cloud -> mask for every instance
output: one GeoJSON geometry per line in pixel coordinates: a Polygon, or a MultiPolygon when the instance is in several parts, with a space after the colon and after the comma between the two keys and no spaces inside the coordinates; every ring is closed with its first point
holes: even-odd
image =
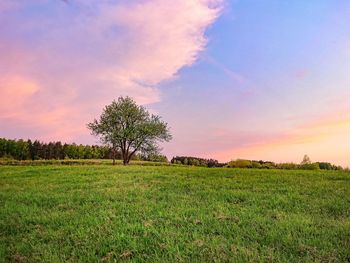
{"type": "Polygon", "coordinates": [[[31,98],[35,93],[38,89],[38,86],[34,83],[25,79],[22,77],[13,75],[10,78],[0,77],[0,82],[1,98],[2,96],[0,107],[0,118],[5,118],[18,117],[22,115],[23,111],[26,106],[26,102],[31,99],[31,98]]]}
{"type": "MultiPolygon", "coordinates": [[[[2,58],[0,62],[1,82],[0,101],[2,105],[0,119],[0,129],[9,124],[23,129],[21,137],[25,137],[28,131],[37,130],[33,134],[39,138],[70,140],[83,138],[82,133],[89,134],[84,125],[98,114],[104,105],[121,95],[133,96],[139,103],[147,104],[159,101],[161,95],[157,87],[161,82],[173,78],[181,67],[192,66],[207,43],[205,31],[219,17],[223,2],[216,0],[135,1],[79,0],[71,1],[67,4],[61,1],[29,0],[24,3],[20,1],[3,1],[0,5],[0,11],[7,11],[0,18],[0,50],[2,58]],[[13,105],[7,101],[14,101],[13,105]]],[[[8,126],[0,136],[14,136],[8,126]]]]}
{"type": "Polygon", "coordinates": [[[209,63],[225,73],[226,76],[228,77],[234,82],[239,84],[243,84],[248,81],[243,77],[243,76],[232,70],[211,56],[207,55],[204,59],[209,63]]]}

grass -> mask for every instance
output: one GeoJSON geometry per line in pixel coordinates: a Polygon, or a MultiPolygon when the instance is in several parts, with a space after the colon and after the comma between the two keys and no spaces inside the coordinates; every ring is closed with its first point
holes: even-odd
{"type": "Polygon", "coordinates": [[[69,166],[44,165],[40,166],[0,166],[0,261],[29,262],[117,262],[121,261],[180,262],[350,262],[350,173],[335,171],[244,170],[220,168],[215,169],[195,167],[150,166],[73,165],[69,166]]]}

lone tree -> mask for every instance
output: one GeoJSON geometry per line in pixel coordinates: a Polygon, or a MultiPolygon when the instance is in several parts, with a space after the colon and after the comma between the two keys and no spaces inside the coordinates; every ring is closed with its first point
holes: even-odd
{"type": "Polygon", "coordinates": [[[302,161],[301,160],[301,165],[306,165],[311,164],[311,160],[309,156],[305,154],[302,161]]]}
{"type": "Polygon", "coordinates": [[[132,157],[136,152],[149,153],[154,153],[158,151],[158,142],[166,141],[170,141],[172,137],[166,122],[162,121],[160,116],[151,114],[142,106],[137,105],[135,101],[129,97],[119,97],[117,101],[114,100],[110,105],[106,105],[99,119],[100,120],[95,120],[87,125],[93,135],[99,137],[102,143],[111,147],[113,156],[113,166],[115,163],[117,149],[120,149],[124,165],[127,165],[132,157]]]}

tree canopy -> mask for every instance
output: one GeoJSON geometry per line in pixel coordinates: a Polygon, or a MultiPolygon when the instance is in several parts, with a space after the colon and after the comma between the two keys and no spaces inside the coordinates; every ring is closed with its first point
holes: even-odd
{"type": "MultiPolygon", "coordinates": [[[[158,143],[164,141],[170,141],[172,137],[166,122],[162,121],[161,117],[156,115],[151,114],[142,106],[137,105],[135,101],[129,97],[119,97],[117,101],[114,100],[110,105],[105,106],[99,120],[96,119],[87,125],[93,135],[99,137],[102,143],[110,146],[113,153],[120,149],[122,155],[123,163],[128,164],[132,156],[137,152],[146,153],[154,153],[159,151],[158,143]]],[[[115,163],[115,157],[113,154],[113,163],[115,163]]]]}

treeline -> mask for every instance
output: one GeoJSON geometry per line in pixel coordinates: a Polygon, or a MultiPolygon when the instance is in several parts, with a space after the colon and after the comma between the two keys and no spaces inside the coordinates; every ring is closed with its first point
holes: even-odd
{"type": "MultiPolygon", "coordinates": [[[[72,159],[111,159],[113,154],[111,149],[106,146],[94,145],[70,144],[59,142],[61,141],[45,143],[38,140],[33,141],[31,140],[23,140],[21,139],[15,140],[0,138],[0,158],[4,159],[27,160],[50,160],[57,159],[55,160],[72,159]]],[[[168,162],[167,157],[163,155],[153,154],[138,154],[133,156],[132,160],[137,160],[157,162],[168,162]]],[[[122,159],[121,152],[116,151],[116,159],[122,159]]]]}
{"type": "Polygon", "coordinates": [[[206,159],[194,157],[184,156],[176,156],[171,159],[171,163],[176,164],[188,165],[193,166],[216,167],[239,168],[244,168],[267,169],[277,169],[298,170],[296,169],[305,170],[343,170],[342,166],[337,166],[332,164],[328,162],[311,162],[307,156],[305,156],[303,161],[299,164],[293,163],[275,163],[270,161],[256,160],[251,160],[241,159],[233,160],[227,163],[220,163],[216,160],[212,159],[206,159]]]}
{"type": "Polygon", "coordinates": [[[305,161],[303,160],[300,164],[292,163],[276,163],[268,161],[264,161],[260,160],[261,161],[252,160],[238,159],[236,160],[231,161],[225,165],[227,166],[225,167],[234,168],[244,168],[267,169],[281,169],[294,170],[298,169],[303,170],[343,170],[343,167],[334,165],[328,162],[317,162],[305,161]]]}
{"type": "Polygon", "coordinates": [[[63,144],[59,141],[46,143],[36,140],[33,142],[30,140],[15,140],[0,138],[0,158],[5,158],[19,160],[39,160],[44,159],[48,160],[53,159],[109,159],[111,155],[111,151],[108,147],[104,146],[92,145],[94,146],[86,145],[69,144],[65,143],[63,144]]]}
{"type": "Polygon", "coordinates": [[[213,159],[207,159],[194,157],[184,156],[176,156],[171,159],[171,163],[176,164],[191,165],[195,166],[214,167],[221,167],[225,166],[225,163],[219,163],[217,160],[213,159]]]}
{"type": "MultiPolygon", "coordinates": [[[[45,143],[37,140],[33,141],[20,139],[15,140],[0,138],[0,159],[28,160],[45,160],[82,159],[111,159],[113,154],[110,148],[106,146],[94,145],[78,145],[74,143],[70,144],[59,142],[61,141],[45,143]]],[[[327,162],[311,162],[309,157],[305,154],[304,158],[300,164],[292,163],[275,163],[270,161],[237,159],[226,163],[220,163],[214,159],[207,159],[189,156],[176,156],[171,159],[171,164],[178,164],[194,166],[213,167],[244,168],[267,169],[283,169],[294,170],[298,169],[305,170],[345,170],[341,166],[337,166],[327,162]]],[[[136,160],[158,162],[168,162],[167,156],[151,153],[153,154],[137,154],[131,159],[136,160]]],[[[121,152],[116,152],[116,159],[122,159],[121,152]]]]}

